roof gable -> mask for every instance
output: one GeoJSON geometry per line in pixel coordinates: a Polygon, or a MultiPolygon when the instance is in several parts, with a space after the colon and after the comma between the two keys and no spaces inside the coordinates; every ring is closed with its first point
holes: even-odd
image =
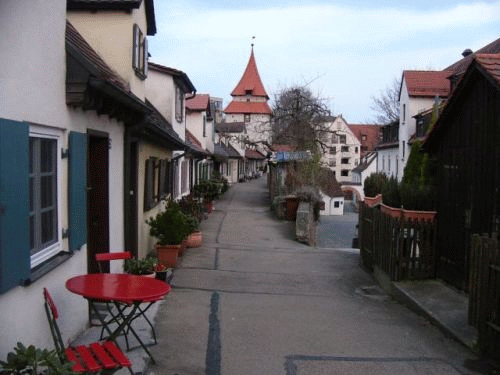
{"type": "Polygon", "coordinates": [[[438,139],[443,130],[449,125],[447,118],[455,109],[456,104],[462,94],[467,92],[466,88],[470,82],[474,82],[477,78],[477,71],[481,74],[500,92],[500,54],[479,54],[474,56],[466,71],[461,78],[456,89],[448,100],[435,124],[430,130],[422,145],[422,148],[429,150],[433,149],[439,143],[438,139]]]}
{"type": "Polygon", "coordinates": [[[381,138],[381,132],[382,126],[378,125],[358,124],[348,124],[348,127],[361,143],[362,147],[367,148],[361,151],[371,151],[375,150],[375,147],[379,142],[381,138]]]}
{"type": "Polygon", "coordinates": [[[405,81],[409,97],[433,97],[437,96],[442,97],[448,97],[450,90],[450,82],[448,78],[451,76],[451,72],[447,71],[428,71],[406,70],[403,73],[403,80],[405,81]]]}
{"type": "Polygon", "coordinates": [[[231,95],[234,96],[244,96],[249,94],[253,96],[265,97],[266,99],[270,99],[269,98],[265,90],[260,77],[255,60],[253,49],[253,46],[250,58],[244,73],[238,84],[232,92],[231,95]]]}
{"type": "Polygon", "coordinates": [[[191,111],[205,111],[209,112],[210,106],[210,98],[208,94],[198,94],[193,97],[186,99],[185,103],[186,109],[190,110],[191,111]]]}
{"type": "Polygon", "coordinates": [[[481,48],[472,54],[468,55],[451,65],[443,70],[454,72],[452,73],[458,74],[463,73],[478,54],[495,54],[500,53],[500,38],[481,48]]]}

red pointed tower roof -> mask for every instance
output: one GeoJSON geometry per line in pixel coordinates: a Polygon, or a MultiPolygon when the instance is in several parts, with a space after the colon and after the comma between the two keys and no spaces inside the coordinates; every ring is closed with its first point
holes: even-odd
{"type": "Polygon", "coordinates": [[[260,77],[255,60],[253,49],[253,45],[252,47],[251,55],[248,64],[244,73],[236,88],[232,91],[231,96],[244,96],[248,94],[254,96],[269,98],[265,90],[260,77]]]}

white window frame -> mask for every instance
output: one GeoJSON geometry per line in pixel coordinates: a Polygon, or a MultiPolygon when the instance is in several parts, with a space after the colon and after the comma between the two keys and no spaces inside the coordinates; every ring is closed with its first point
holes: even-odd
{"type": "Polygon", "coordinates": [[[30,125],[29,134],[30,137],[53,139],[56,140],[56,167],[57,173],[56,182],[57,196],[56,200],[57,210],[57,236],[56,242],[30,256],[30,261],[31,269],[41,264],[61,252],[63,248],[62,229],[62,179],[61,177],[62,173],[61,142],[62,144],[63,131],[55,128],[50,128],[37,125],[30,125]]]}

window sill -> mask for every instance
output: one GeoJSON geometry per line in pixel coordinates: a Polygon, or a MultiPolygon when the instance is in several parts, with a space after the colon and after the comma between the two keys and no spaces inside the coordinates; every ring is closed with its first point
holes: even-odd
{"type": "Polygon", "coordinates": [[[64,251],[62,251],[50,259],[39,265],[31,270],[31,277],[27,279],[22,280],[21,286],[28,286],[43,276],[56,268],[67,260],[72,257],[72,253],[64,251]]]}

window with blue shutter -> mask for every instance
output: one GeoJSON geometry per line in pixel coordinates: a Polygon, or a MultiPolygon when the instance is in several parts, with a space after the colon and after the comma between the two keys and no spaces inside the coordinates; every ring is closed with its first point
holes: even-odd
{"type": "Polygon", "coordinates": [[[18,285],[24,280],[29,279],[30,269],[30,240],[29,217],[30,210],[29,187],[29,124],[0,118],[0,294],[18,285]]]}

